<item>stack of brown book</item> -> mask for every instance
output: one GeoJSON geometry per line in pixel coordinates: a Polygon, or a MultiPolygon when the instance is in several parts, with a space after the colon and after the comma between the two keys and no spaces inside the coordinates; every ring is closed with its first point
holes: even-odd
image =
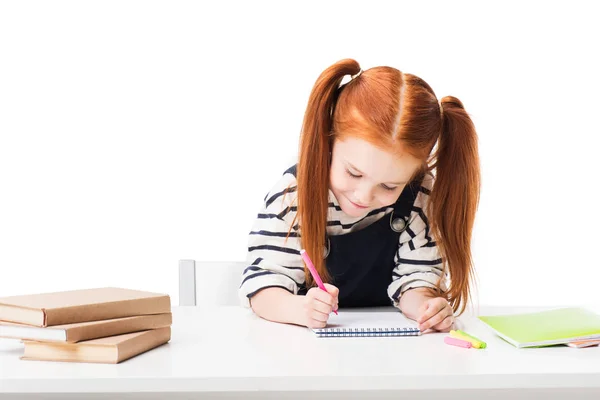
{"type": "Polygon", "coordinates": [[[111,363],[116,364],[166,343],[170,340],[172,319],[170,297],[165,294],[118,288],[96,288],[79,290],[6,297],[0,299],[0,337],[21,339],[24,344],[24,354],[22,359],[56,361],[102,363],[111,363]]]}

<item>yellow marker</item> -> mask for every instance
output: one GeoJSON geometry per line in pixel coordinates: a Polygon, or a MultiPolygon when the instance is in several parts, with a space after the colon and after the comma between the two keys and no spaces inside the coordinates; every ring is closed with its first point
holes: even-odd
{"type": "Polygon", "coordinates": [[[475,338],[460,330],[451,330],[450,333],[451,336],[460,339],[471,342],[473,348],[480,348],[482,349],[486,347],[486,343],[475,338]]]}
{"type": "Polygon", "coordinates": [[[470,335],[463,331],[459,330],[457,330],[458,333],[471,339],[472,340],[473,340],[480,344],[480,348],[486,348],[486,346],[487,346],[485,342],[475,337],[470,335]]]}
{"type": "Polygon", "coordinates": [[[467,341],[471,344],[473,348],[480,348],[480,343],[478,343],[475,341],[461,334],[454,330],[452,330],[449,332],[451,337],[465,341],[467,341]]]}

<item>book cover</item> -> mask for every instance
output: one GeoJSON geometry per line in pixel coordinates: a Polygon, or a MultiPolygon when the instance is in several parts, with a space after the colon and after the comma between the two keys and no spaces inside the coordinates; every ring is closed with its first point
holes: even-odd
{"type": "Polygon", "coordinates": [[[0,321],[0,337],[11,338],[26,340],[49,341],[66,342],[73,343],[81,341],[117,335],[145,330],[155,329],[172,325],[172,313],[164,313],[162,314],[154,314],[95,321],[53,326],[44,328],[21,324],[0,321]]]}
{"type": "Polygon", "coordinates": [[[141,315],[166,313],[171,311],[170,296],[163,294],[128,289],[107,287],[37,294],[14,296],[0,298],[0,320],[10,322],[42,327],[101,320],[141,315]]]}
{"type": "Polygon", "coordinates": [[[24,354],[20,359],[27,360],[71,362],[116,364],[148,351],[168,342],[171,337],[171,327],[155,329],[73,343],[64,343],[29,341],[24,341],[24,354]]]}
{"type": "Polygon", "coordinates": [[[505,315],[478,316],[478,318],[499,336],[518,348],[546,346],[566,343],[580,340],[600,338],[600,316],[586,309],[575,307],[570,307],[536,312],[505,315]]]}

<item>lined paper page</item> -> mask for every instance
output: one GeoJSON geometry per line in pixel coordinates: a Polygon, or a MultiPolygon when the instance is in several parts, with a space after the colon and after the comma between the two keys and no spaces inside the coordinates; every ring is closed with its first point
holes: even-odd
{"type": "Polygon", "coordinates": [[[394,333],[398,335],[406,335],[409,331],[415,334],[419,333],[418,326],[416,322],[405,317],[400,311],[393,307],[377,307],[374,308],[339,309],[339,315],[331,314],[326,327],[312,330],[315,334],[326,334],[336,332],[352,333],[353,335],[362,336],[380,335],[385,332],[394,333]]]}

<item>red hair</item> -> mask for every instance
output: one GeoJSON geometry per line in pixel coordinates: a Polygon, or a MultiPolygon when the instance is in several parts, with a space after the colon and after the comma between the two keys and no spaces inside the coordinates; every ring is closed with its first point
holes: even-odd
{"type": "MultiPolygon", "coordinates": [[[[480,173],[476,130],[462,103],[454,96],[445,97],[439,102],[430,86],[418,77],[390,67],[374,67],[359,74],[361,67],[355,60],[345,59],[334,64],[321,73],[311,92],[302,125],[297,176],[297,216],[302,246],[312,258],[314,264],[325,283],[330,279],[323,256],[326,246],[330,157],[334,138],[353,136],[369,142],[387,151],[394,152],[406,151],[423,162],[423,167],[415,175],[430,171],[436,176],[425,212],[433,235],[441,254],[445,271],[449,273],[451,283],[447,292],[443,294],[450,302],[454,310],[463,312],[468,301],[473,270],[470,243],[480,189],[480,173]],[[357,75],[347,83],[341,86],[344,76],[357,75]]],[[[305,270],[307,288],[315,284],[309,271],[305,270]]],[[[441,293],[439,281],[436,289],[441,293]]]]}

